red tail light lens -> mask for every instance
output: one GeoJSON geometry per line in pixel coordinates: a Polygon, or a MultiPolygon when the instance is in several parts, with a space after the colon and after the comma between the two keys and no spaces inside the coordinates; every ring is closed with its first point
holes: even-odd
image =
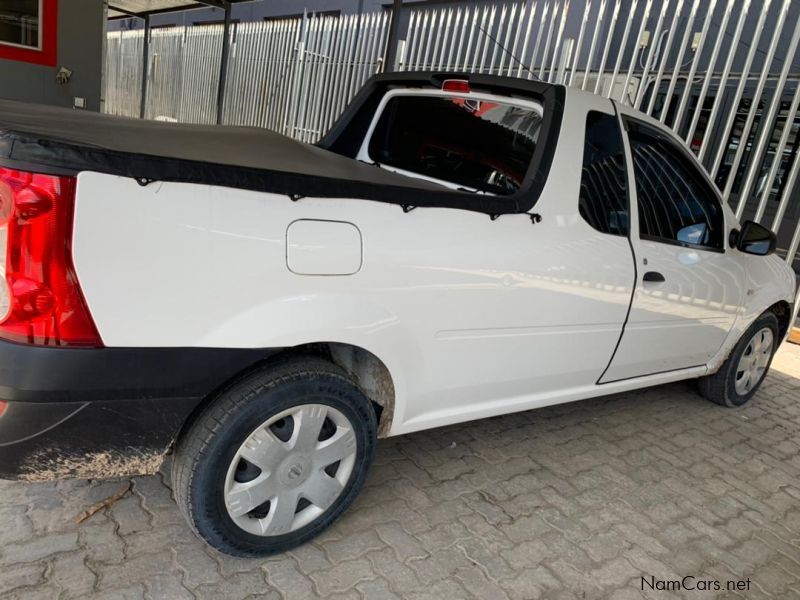
{"type": "Polygon", "coordinates": [[[8,403],[7,401],[0,401],[0,417],[2,417],[4,413],[5,413],[7,409],[8,403]]]}
{"type": "Polygon", "coordinates": [[[467,93],[471,92],[469,80],[455,79],[445,79],[442,84],[442,90],[448,92],[463,93],[467,93]]]}
{"type": "Polygon", "coordinates": [[[103,346],[80,290],[71,255],[72,222],[74,210],[75,178],[38,174],[0,168],[0,265],[5,255],[4,268],[0,267],[0,337],[13,341],[39,345],[68,346],[103,346]]]}
{"type": "Polygon", "coordinates": [[[0,180],[0,226],[3,226],[7,224],[12,214],[14,205],[14,194],[12,189],[9,184],[2,180],[0,180]]]}

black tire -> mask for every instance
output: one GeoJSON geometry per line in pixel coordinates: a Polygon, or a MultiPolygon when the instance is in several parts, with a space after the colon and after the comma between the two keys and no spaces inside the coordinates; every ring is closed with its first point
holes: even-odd
{"type": "Polygon", "coordinates": [[[768,371],[775,353],[780,342],[779,335],[779,325],[777,317],[771,312],[765,312],[745,331],[727,359],[716,373],[698,379],[698,386],[701,394],[707,399],[717,404],[731,408],[742,406],[750,400],[759,388],[768,371]],[[769,328],[772,332],[773,339],[771,353],[765,369],[757,381],[747,393],[741,395],[736,389],[737,369],[751,339],[764,328],[769,328]]]}
{"type": "Polygon", "coordinates": [[[263,556],[283,552],[309,541],[331,525],[351,504],[361,489],[374,456],[377,436],[376,416],[369,400],[341,369],[327,361],[313,356],[290,359],[247,376],[224,391],[198,415],[178,441],[172,467],[172,478],[177,504],[194,531],[215,549],[230,555],[244,557],[263,556]],[[255,535],[239,526],[229,514],[225,499],[226,477],[239,449],[253,432],[272,417],[292,408],[304,405],[328,405],[347,418],[355,435],[356,449],[352,471],[339,496],[324,512],[306,525],[287,533],[267,536],[255,535]]]}

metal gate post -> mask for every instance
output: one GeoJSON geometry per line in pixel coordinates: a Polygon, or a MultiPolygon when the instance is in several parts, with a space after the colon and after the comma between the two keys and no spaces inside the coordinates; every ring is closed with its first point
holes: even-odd
{"type": "Polygon", "coordinates": [[[149,46],[151,29],[150,18],[149,14],[144,16],[144,30],[142,64],[141,96],[140,99],[140,118],[144,119],[146,110],[146,102],[148,87],[149,63],[149,46]]]}
{"type": "Polygon", "coordinates": [[[231,7],[230,2],[225,2],[225,11],[222,48],[220,69],[217,94],[217,110],[216,123],[221,125],[223,116],[225,89],[227,74],[230,45],[231,7]]]}
{"type": "MultiPolygon", "coordinates": [[[[397,71],[401,71],[405,70],[406,40],[398,40],[396,55],[395,60],[395,64],[391,66],[391,70],[397,71]]],[[[385,70],[385,64],[384,67],[385,70]]]]}
{"type": "Polygon", "coordinates": [[[286,114],[283,133],[288,136],[294,138],[297,124],[297,118],[300,100],[299,95],[304,68],[309,28],[309,19],[307,11],[304,11],[302,24],[295,47],[295,60],[293,65],[292,76],[289,91],[290,93],[286,108],[286,114]]]}
{"type": "MultiPolygon", "coordinates": [[[[555,78],[555,83],[567,85],[566,73],[575,49],[575,38],[565,38],[562,45],[555,78]]],[[[574,70],[572,74],[574,75],[574,70]]]]}
{"type": "Polygon", "coordinates": [[[383,66],[385,71],[395,71],[395,61],[397,56],[400,19],[403,5],[403,0],[393,0],[391,11],[391,15],[390,28],[386,47],[384,55],[383,66]]]}

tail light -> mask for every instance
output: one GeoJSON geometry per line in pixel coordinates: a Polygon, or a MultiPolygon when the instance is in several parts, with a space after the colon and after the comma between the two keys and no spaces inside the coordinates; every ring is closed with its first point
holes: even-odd
{"type": "Polygon", "coordinates": [[[471,91],[470,87],[470,83],[468,80],[460,79],[445,79],[442,84],[442,90],[447,92],[464,93],[468,93],[471,91]]]}
{"type": "Polygon", "coordinates": [[[0,168],[0,338],[23,343],[50,346],[103,346],[79,287],[72,260],[71,245],[75,190],[75,178],[39,174],[0,168]]]}
{"type": "Polygon", "coordinates": [[[0,401],[0,416],[1,418],[6,411],[8,406],[8,402],[6,401],[0,401]]]}

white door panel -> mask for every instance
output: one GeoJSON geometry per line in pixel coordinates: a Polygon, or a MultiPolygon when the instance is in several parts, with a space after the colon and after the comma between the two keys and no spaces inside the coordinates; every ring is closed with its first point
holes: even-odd
{"type": "Polygon", "coordinates": [[[745,273],[741,264],[728,253],[709,252],[641,240],[635,247],[637,254],[637,287],[623,336],[611,365],[602,380],[604,382],[706,364],[721,346],[734,322],[742,299],[745,273]],[[665,282],[643,282],[644,272],[654,272],[663,274],[665,282]]]}
{"type": "Polygon", "coordinates": [[[623,338],[614,356],[613,362],[602,379],[603,383],[685,368],[704,365],[715,354],[708,349],[714,346],[718,349],[724,340],[731,325],[728,320],[712,321],[687,321],[649,321],[627,324],[623,338]],[[649,348],[643,356],[642,349],[649,348]]]}
{"type": "Polygon", "coordinates": [[[717,353],[735,322],[742,302],[747,274],[737,253],[727,249],[726,211],[718,204],[716,214],[702,203],[715,199],[710,187],[704,184],[700,174],[690,180],[684,173],[694,174],[690,169],[699,167],[683,161],[682,154],[671,154],[672,147],[666,144],[651,152],[649,148],[637,156],[638,163],[631,159],[632,147],[626,136],[630,180],[637,182],[633,194],[634,232],[656,228],[664,239],[657,241],[634,234],[631,239],[636,258],[637,278],[636,288],[623,335],[613,359],[601,382],[606,382],[704,365],[717,353]],[[713,250],[666,240],[668,235],[681,231],[696,218],[709,218],[721,247],[713,250]],[[643,226],[643,206],[648,213],[643,226]],[[667,161],[672,157],[677,161],[673,165],[667,161]],[[714,217],[702,217],[710,212],[714,217]]]}

